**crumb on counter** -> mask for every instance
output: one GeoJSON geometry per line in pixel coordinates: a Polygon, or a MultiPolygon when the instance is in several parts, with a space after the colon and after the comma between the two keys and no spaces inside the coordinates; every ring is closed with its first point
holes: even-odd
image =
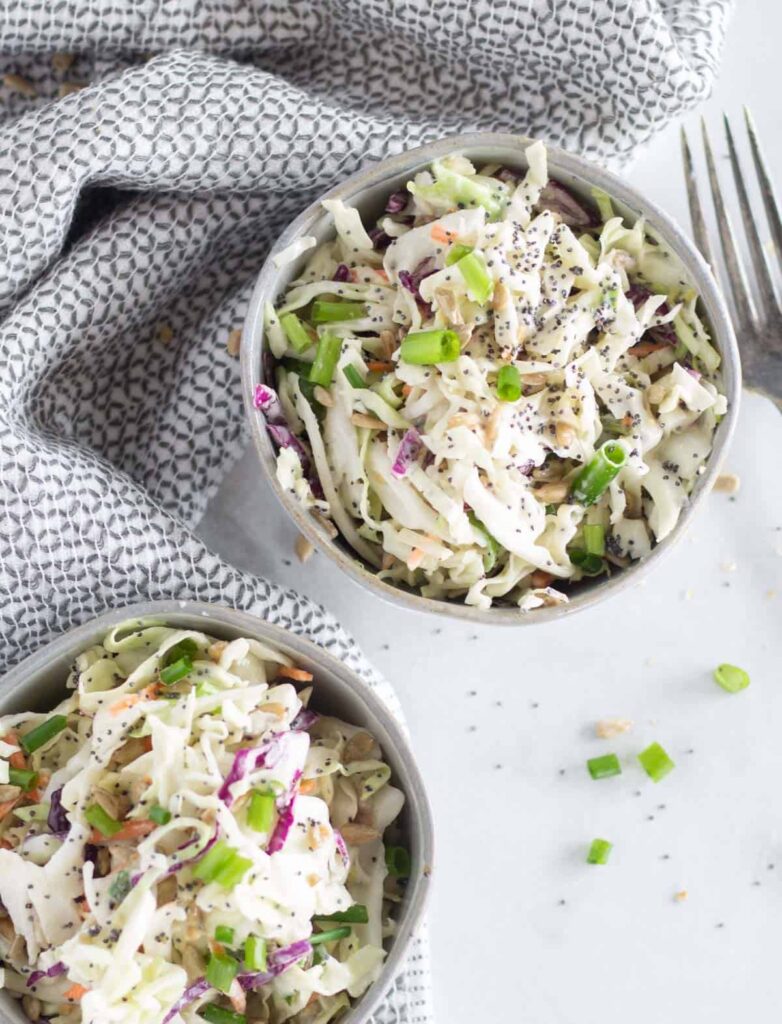
{"type": "Polygon", "coordinates": [[[737,474],[729,473],[725,473],[718,476],[712,489],[716,492],[730,494],[734,494],[738,492],[740,488],[740,479],[737,474]]]}
{"type": "Polygon", "coordinates": [[[174,333],[172,327],[167,323],[163,323],[158,325],[156,332],[157,339],[164,344],[168,344],[174,339],[174,333]]]}
{"type": "Polygon", "coordinates": [[[3,83],[9,90],[18,94],[33,98],[38,96],[36,88],[29,80],[18,74],[10,73],[3,76],[3,83]]]}
{"type": "Polygon", "coordinates": [[[302,535],[299,535],[295,542],[295,552],[299,560],[302,564],[306,563],[311,557],[314,552],[314,548],[310,541],[302,535]]]}
{"type": "Polygon", "coordinates": [[[71,81],[61,83],[58,89],[58,95],[61,99],[80,91],[87,87],[88,83],[82,82],[71,81]]]}
{"type": "Polygon", "coordinates": [[[721,563],[720,568],[723,572],[735,572],[737,569],[737,563],[734,561],[726,561],[721,563]]]}
{"type": "Polygon", "coordinates": [[[52,68],[59,73],[63,73],[70,69],[75,59],[75,54],[64,52],[57,52],[52,55],[51,62],[52,68]]]}
{"type": "Polygon", "coordinates": [[[240,352],[242,332],[242,328],[236,328],[229,333],[226,344],[227,351],[230,356],[237,357],[240,352]]]}
{"type": "Polygon", "coordinates": [[[602,719],[596,723],[595,730],[596,737],[607,739],[625,733],[631,730],[633,726],[632,720],[618,717],[602,719]]]}
{"type": "Polygon", "coordinates": [[[688,890],[680,890],[675,893],[673,898],[675,902],[680,903],[685,902],[688,898],[688,890]]]}

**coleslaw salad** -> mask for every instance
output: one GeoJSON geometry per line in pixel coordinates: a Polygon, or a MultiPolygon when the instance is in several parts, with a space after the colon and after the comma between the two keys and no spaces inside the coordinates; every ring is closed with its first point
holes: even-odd
{"type": "Polygon", "coordinates": [[[328,515],[352,549],[383,579],[436,599],[455,598],[484,609],[498,602],[529,608],[566,601],[581,579],[613,573],[645,555],[672,531],[708,456],[716,424],[727,408],[720,392],[719,356],[696,309],[697,297],[678,260],[642,220],[628,229],[602,193],[589,207],[547,176],[545,149],[537,143],[528,150],[526,175],[498,166],[477,169],[461,156],[444,157],[390,198],[376,228],[366,231],[356,210],[327,199],[337,238],[313,249],[304,270],[265,317],[265,340],[277,360],[275,388],[261,384],[254,397],[278,449],[277,475],[281,486],[319,516],[328,515]],[[596,456],[614,451],[623,462],[593,501],[575,500],[577,477],[596,456]]]}
{"type": "Polygon", "coordinates": [[[198,631],[136,622],[118,627],[78,657],[68,682],[72,694],[49,714],[7,715],[1,719],[0,773],[8,773],[0,819],[0,944],[3,950],[5,988],[23,999],[28,1014],[58,1021],[176,1022],[331,1021],[375,980],[384,961],[384,941],[394,933],[393,907],[403,890],[406,850],[383,843],[404,802],[375,741],[366,731],[308,709],[313,677],[284,654],[256,640],[217,641],[198,631]]]}

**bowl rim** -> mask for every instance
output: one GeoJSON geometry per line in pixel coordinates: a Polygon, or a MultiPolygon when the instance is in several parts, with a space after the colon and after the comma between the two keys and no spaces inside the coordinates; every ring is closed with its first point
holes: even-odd
{"type": "MultiPolygon", "coordinates": [[[[364,1024],[388,992],[400,973],[421,924],[429,893],[434,854],[434,831],[432,813],[422,774],[401,725],[379,695],[359,675],[326,649],[309,639],[248,612],[226,606],[191,600],[156,600],[126,605],[101,614],[54,637],[7,671],[0,679],[0,714],[12,713],[8,709],[23,692],[37,689],[47,681],[40,677],[58,660],[68,653],[86,648],[99,636],[124,621],[142,618],[168,620],[176,624],[176,619],[203,621],[205,632],[213,624],[218,629],[256,638],[279,648],[317,667],[326,677],[319,681],[329,687],[333,675],[363,704],[371,721],[378,723],[393,745],[395,758],[402,766],[406,776],[405,799],[419,852],[421,869],[409,880],[404,910],[397,922],[397,930],[378,978],[351,1007],[344,1019],[346,1024],[364,1024]]],[[[4,1008],[0,1008],[0,1016],[5,1016],[4,1008]]]]}
{"type": "Polygon", "coordinates": [[[278,237],[259,272],[245,317],[241,346],[241,385],[250,431],[264,477],[297,530],[352,580],[393,605],[475,624],[529,626],[560,619],[596,605],[645,579],[682,538],[703,502],[719,472],[734,433],[740,405],[741,383],[741,361],[731,318],[719,286],[708,264],[673,218],[620,177],[578,155],[546,143],[550,174],[580,179],[585,185],[596,186],[649,222],[682,261],[708,313],[709,324],[722,359],[721,372],[728,410],[715,431],[711,453],[674,530],[643,559],[574,597],[567,603],[523,612],[514,607],[496,605],[484,610],[461,602],[429,598],[381,580],[353,553],[339,545],[292,496],[281,487],[274,471],[274,451],[261,417],[252,404],[255,385],[263,381],[264,330],[263,325],[263,304],[276,299],[283,270],[274,266],[274,257],[326,215],[321,205],[326,198],[361,204],[361,193],[388,180],[391,191],[402,174],[409,175],[448,153],[491,149],[516,150],[522,166],[525,149],[538,139],[509,133],[476,132],[450,135],[413,148],[358,170],[309,204],[278,237]]]}

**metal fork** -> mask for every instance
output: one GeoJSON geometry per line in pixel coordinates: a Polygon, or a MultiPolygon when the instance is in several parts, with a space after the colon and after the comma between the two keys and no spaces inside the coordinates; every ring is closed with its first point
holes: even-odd
{"type": "MultiPolygon", "coordinates": [[[[713,153],[703,118],[701,124],[710,188],[716,214],[719,239],[734,308],[734,324],[742,360],[743,379],[746,386],[772,400],[782,412],[782,307],[774,282],[769,257],[761,241],[756,219],[753,214],[729,122],[725,115],[724,125],[741,217],[754,270],[754,297],[746,272],[720,186],[713,153]]],[[[782,267],[782,221],[768,171],[760,150],[756,130],[749,112],[745,107],[745,118],[752,156],[773,244],[773,258],[782,267]]],[[[707,263],[716,271],[699,197],[691,153],[686,133],[682,127],[681,136],[683,161],[691,218],[696,244],[707,263]]]]}

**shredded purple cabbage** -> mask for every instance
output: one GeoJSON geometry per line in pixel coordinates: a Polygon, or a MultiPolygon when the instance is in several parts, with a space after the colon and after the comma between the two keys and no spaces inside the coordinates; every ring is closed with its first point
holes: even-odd
{"type": "Polygon", "coordinates": [[[296,716],[291,723],[290,727],[292,731],[306,731],[312,727],[320,718],[319,714],[307,708],[301,708],[296,716]]]}
{"type": "Polygon", "coordinates": [[[267,424],[285,424],[285,417],[276,391],[272,388],[265,384],[261,383],[255,385],[254,399],[253,400],[255,408],[262,412],[266,418],[267,424]]]}
{"type": "Polygon", "coordinates": [[[207,980],[203,977],[198,979],[185,989],[184,993],[162,1020],[161,1024],[167,1024],[185,1008],[197,999],[206,994],[212,987],[207,980]]]}
{"type": "Polygon", "coordinates": [[[347,867],[350,865],[350,858],[346,843],[339,829],[333,828],[333,834],[336,848],[347,867]]]}
{"type": "Polygon", "coordinates": [[[518,172],[514,172],[510,168],[503,166],[498,169],[493,176],[507,184],[515,184],[518,180],[519,176],[518,172]]]}
{"type": "Polygon", "coordinates": [[[284,948],[268,954],[267,970],[262,972],[246,972],[238,975],[237,979],[245,991],[253,991],[264,986],[293,965],[311,954],[312,948],[311,943],[305,940],[300,940],[284,948]]]}
{"type": "Polygon", "coordinates": [[[383,250],[388,247],[392,240],[380,227],[376,227],[368,232],[370,238],[375,249],[379,250],[383,250]]]}
{"type": "Polygon", "coordinates": [[[550,180],[541,192],[537,205],[537,210],[549,210],[558,214],[564,224],[570,227],[585,228],[596,224],[593,214],[576,198],[571,191],[557,181],[550,180]]]}
{"type": "MultiPolygon", "coordinates": [[[[678,338],[675,329],[671,323],[667,323],[648,328],[644,333],[649,335],[652,340],[675,347],[678,343],[678,338]]],[[[652,292],[642,285],[635,283],[630,285],[625,295],[637,311],[652,295],[652,292]]],[[[667,315],[671,309],[665,301],[657,309],[658,315],[667,315]]]]}
{"type": "MultiPolygon", "coordinates": [[[[282,849],[292,826],[294,821],[295,795],[290,800],[290,802],[279,811],[277,822],[268,843],[266,852],[270,855],[277,852],[282,849]]],[[[301,777],[300,771],[296,780],[301,777]]]]}
{"type": "Polygon", "coordinates": [[[333,280],[337,282],[348,282],[350,279],[350,268],[345,264],[339,264],[333,276],[333,280]]]}
{"type": "Polygon", "coordinates": [[[417,430],[412,427],[403,434],[392,468],[392,474],[398,478],[404,477],[412,464],[419,456],[423,448],[423,442],[417,430]]]}
{"type": "Polygon", "coordinates": [[[66,964],[60,961],[46,970],[37,970],[32,972],[29,976],[26,983],[26,987],[30,988],[34,986],[40,981],[45,978],[54,978],[66,973],[67,969],[66,964]]]}
{"type": "Polygon", "coordinates": [[[230,807],[234,799],[231,793],[232,785],[245,778],[252,772],[260,768],[269,768],[274,766],[283,755],[285,735],[280,736],[275,735],[256,748],[243,748],[236,752],[232,765],[218,793],[218,798],[230,807]]]}
{"type": "Polygon", "coordinates": [[[408,204],[408,194],[403,191],[398,191],[390,194],[386,202],[385,211],[390,214],[397,214],[402,212],[408,204]]]}
{"type": "Polygon", "coordinates": [[[62,786],[59,788],[53,791],[50,798],[50,807],[47,818],[47,824],[51,832],[56,834],[60,834],[68,832],[70,828],[70,821],[61,803],[62,786]]]}
{"type": "Polygon", "coordinates": [[[434,257],[427,257],[418,264],[412,272],[401,270],[398,273],[399,280],[403,287],[412,293],[418,302],[423,302],[420,292],[420,285],[423,279],[436,272],[436,267],[434,257]]]}

